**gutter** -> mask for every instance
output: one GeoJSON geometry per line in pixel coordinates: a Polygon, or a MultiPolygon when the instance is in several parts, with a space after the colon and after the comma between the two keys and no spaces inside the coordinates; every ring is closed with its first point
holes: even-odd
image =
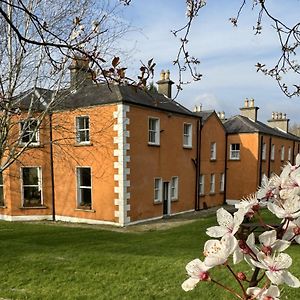
{"type": "Polygon", "coordinates": [[[197,136],[196,141],[197,139],[196,149],[197,153],[196,154],[196,172],[195,191],[195,211],[199,211],[200,210],[200,206],[199,187],[200,169],[200,161],[201,153],[200,155],[201,147],[201,131],[202,127],[201,122],[202,124],[202,119],[200,116],[197,122],[197,136]]]}
{"type": "Polygon", "coordinates": [[[268,160],[268,164],[267,175],[269,179],[270,177],[271,173],[270,175],[271,160],[271,153],[272,141],[272,137],[270,137],[269,140],[269,147],[268,160]]]}
{"type": "Polygon", "coordinates": [[[262,173],[261,175],[262,171],[262,156],[263,146],[262,148],[263,142],[263,135],[261,135],[260,138],[260,147],[258,152],[259,154],[259,172],[258,181],[256,185],[256,186],[260,186],[261,185],[262,173]]]}
{"type": "Polygon", "coordinates": [[[224,169],[224,195],[223,204],[226,204],[227,184],[227,163],[228,151],[227,147],[228,149],[228,134],[225,129],[225,152],[224,169]]]}

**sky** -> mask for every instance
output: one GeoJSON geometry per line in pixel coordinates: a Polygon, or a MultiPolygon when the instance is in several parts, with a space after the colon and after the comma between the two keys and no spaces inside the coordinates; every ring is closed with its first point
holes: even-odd
{"type": "MultiPolygon", "coordinates": [[[[239,113],[239,108],[243,106],[245,98],[254,98],[256,106],[260,108],[258,112],[258,119],[265,122],[270,118],[273,111],[286,113],[291,123],[300,123],[300,98],[289,99],[281,92],[276,81],[256,71],[255,64],[259,62],[273,66],[280,54],[279,42],[269,21],[265,18],[262,34],[254,35],[253,27],[256,23],[258,8],[252,9],[251,0],[247,1],[248,5],[243,10],[238,27],[233,27],[228,18],[235,16],[243,0],[207,0],[207,5],[199,11],[199,15],[193,25],[188,44],[190,54],[200,59],[198,70],[204,76],[201,80],[185,86],[176,100],[188,108],[193,109],[195,105],[202,104],[203,110],[212,109],[225,112],[226,118],[239,113]]],[[[129,75],[136,75],[141,61],[145,62],[152,57],[156,63],[155,74],[153,81],[157,82],[161,70],[169,69],[171,73],[171,79],[176,82],[179,73],[172,63],[176,56],[180,42],[171,34],[171,30],[181,28],[186,23],[185,10],[185,0],[132,0],[129,6],[123,9],[122,18],[131,25],[133,30],[121,39],[122,49],[129,51],[130,57],[127,61],[129,75]]],[[[268,0],[271,12],[290,24],[299,20],[300,0],[268,0]]],[[[294,78],[294,82],[299,84],[299,78],[294,78]]],[[[177,91],[173,87],[173,95],[177,91]]]]}

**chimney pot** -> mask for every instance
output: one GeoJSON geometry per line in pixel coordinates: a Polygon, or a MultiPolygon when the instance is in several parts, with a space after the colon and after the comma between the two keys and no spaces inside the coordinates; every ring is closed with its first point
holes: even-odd
{"type": "Polygon", "coordinates": [[[253,97],[250,101],[250,107],[254,107],[254,100],[253,97]]]}
{"type": "Polygon", "coordinates": [[[160,80],[165,80],[165,71],[163,70],[161,70],[160,76],[160,80]]]}
{"type": "Polygon", "coordinates": [[[166,70],[165,75],[165,80],[170,80],[170,71],[168,70],[166,70]]]}
{"type": "Polygon", "coordinates": [[[276,118],[275,117],[275,112],[272,112],[272,119],[276,118]]]}
{"type": "Polygon", "coordinates": [[[247,108],[249,107],[249,102],[248,98],[246,98],[244,103],[244,107],[247,108]]]}
{"type": "Polygon", "coordinates": [[[225,112],[223,110],[220,115],[221,116],[221,120],[224,120],[225,118],[225,112]]]}

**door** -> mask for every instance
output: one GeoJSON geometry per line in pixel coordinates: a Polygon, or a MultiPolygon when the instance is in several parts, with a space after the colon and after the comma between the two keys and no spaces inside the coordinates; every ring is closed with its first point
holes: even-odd
{"type": "Polygon", "coordinates": [[[170,213],[170,207],[169,190],[169,182],[163,182],[163,215],[169,215],[170,213]]]}

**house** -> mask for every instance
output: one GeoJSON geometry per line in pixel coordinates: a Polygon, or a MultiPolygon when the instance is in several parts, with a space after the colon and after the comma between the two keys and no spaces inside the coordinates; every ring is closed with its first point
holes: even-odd
{"type": "MultiPolygon", "coordinates": [[[[46,117],[38,131],[32,131],[31,126],[35,120],[26,123],[26,132],[21,138],[21,143],[33,137],[33,141],[26,151],[4,173],[0,181],[0,194],[4,195],[0,213],[0,218],[6,220],[40,220],[44,219],[101,224],[109,224],[122,226],[193,210],[198,196],[195,192],[198,185],[196,176],[197,170],[196,160],[199,149],[197,130],[199,126],[199,117],[175,101],[170,100],[172,83],[167,72],[162,72],[158,87],[159,92],[167,93],[167,97],[161,93],[152,93],[127,85],[95,85],[91,82],[86,69],[75,64],[71,69],[71,88],[60,93],[64,101],[46,117]],[[78,88],[77,84],[79,79],[85,82],[78,88]]],[[[47,103],[50,93],[41,89],[33,89],[22,95],[24,103],[32,97],[38,97],[41,103],[47,103]]],[[[21,114],[17,123],[22,124],[21,114]]]]}
{"type": "Polygon", "coordinates": [[[280,113],[273,113],[272,118],[268,121],[268,125],[258,121],[257,116],[258,107],[256,107],[253,99],[249,101],[246,99],[244,105],[240,110],[240,115],[234,116],[223,122],[227,133],[227,171],[226,192],[227,202],[232,203],[255,192],[261,183],[261,179],[264,174],[269,177],[273,173],[280,174],[282,165],[288,161],[294,164],[294,160],[300,148],[300,138],[288,132],[288,120],[284,114],[280,113]]]}
{"type": "Polygon", "coordinates": [[[219,117],[214,110],[210,110],[202,111],[202,105],[195,108],[194,113],[201,118],[199,134],[200,151],[199,158],[199,178],[198,180],[199,184],[198,199],[196,209],[204,209],[210,207],[221,205],[225,202],[226,172],[226,134],[225,129],[219,117]]]}

